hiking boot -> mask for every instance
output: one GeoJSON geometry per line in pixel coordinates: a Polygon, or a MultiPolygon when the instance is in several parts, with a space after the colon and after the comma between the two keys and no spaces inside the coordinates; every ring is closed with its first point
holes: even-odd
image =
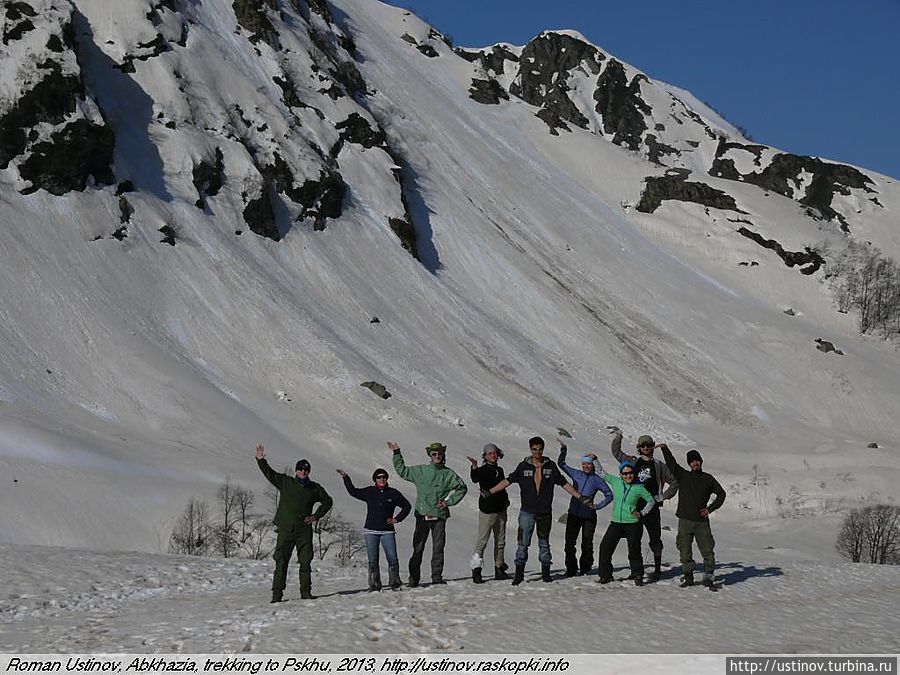
{"type": "Polygon", "coordinates": [[[542,575],[541,577],[542,581],[546,583],[553,582],[553,578],[552,578],[549,565],[544,565],[546,566],[542,566],[542,575]]]}
{"type": "Polygon", "coordinates": [[[389,585],[392,590],[399,590],[402,585],[402,581],[400,577],[399,565],[389,565],[389,585]]]}
{"type": "Polygon", "coordinates": [[[434,578],[433,576],[431,581],[432,585],[446,585],[447,582],[440,576],[435,576],[434,578]]]}
{"type": "Polygon", "coordinates": [[[380,576],[380,568],[369,568],[368,577],[368,589],[370,592],[375,591],[380,591],[382,587],[382,584],[380,576]]]}
{"type": "Polygon", "coordinates": [[[516,564],[514,574],[512,582],[513,587],[522,583],[524,579],[524,572],[525,566],[516,564]]]}
{"type": "Polygon", "coordinates": [[[714,577],[711,575],[704,574],[702,582],[702,585],[713,591],[717,591],[719,587],[715,584],[714,577]]]}
{"type": "Polygon", "coordinates": [[[283,602],[283,591],[273,591],[270,603],[278,603],[283,602]]]}
{"type": "Polygon", "coordinates": [[[494,579],[497,580],[508,580],[512,577],[507,573],[508,566],[504,565],[500,567],[495,568],[495,572],[494,579]]]}
{"type": "MultiPolygon", "coordinates": [[[[627,580],[633,580],[638,576],[636,573],[632,572],[627,578],[627,580]]],[[[643,576],[642,574],[641,572],[641,576],[643,576]]]]}
{"type": "Polygon", "coordinates": [[[680,587],[683,588],[689,587],[694,585],[694,577],[692,573],[686,573],[681,579],[680,587]]]}
{"type": "Polygon", "coordinates": [[[648,574],[645,580],[645,583],[655,583],[660,580],[661,576],[660,572],[656,571],[648,574]]]}
{"type": "Polygon", "coordinates": [[[478,567],[472,569],[472,579],[474,583],[479,584],[484,583],[484,579],[482,577],[482,568],[478,567]]]}
{"type": "Polygon", "coordinates": [[[301,591],[301,599],[306,600],[311,600],[316,599],[316,595],[315,597],[310,591],[301,591]]]}
{"type": "Polygon", "coordinates": [[[635,586],[641,587],[645,584],[644,580],[643,575],[639,575],[634,577],[633,581],[634,581],[635,586]]]}
{"type": "Polygon", "coordinates": [[[598,579],[598,583],[603,584],[608,584],[613,581],[613,577],[599,577],[598,579]]]}
{"type": "Polygon", "coordinates": [[[567,568],[563,576],[567,578],[572,577],[578,575],[578,571],[576,569],[568,568],[567,568]]]}

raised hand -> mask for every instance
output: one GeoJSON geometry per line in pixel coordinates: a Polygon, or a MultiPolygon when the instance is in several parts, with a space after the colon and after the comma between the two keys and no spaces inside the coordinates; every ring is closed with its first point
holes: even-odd
{"type": "Polygon", "coordinates": [[[264,448],[261,444],[256,447],[256,450],[255,455],[257,460],[260,460],[265,458],[265,452],[264,448]]]}
{"type": "Polygon", "coordinates": [[[391,452],[394,452],[400,450],[400,446],[394,442],[387,442],[387,446],[391,452]]]}
{"type": "Polygon", "coordinates": [[[471,463],[473,468],[477,468],[477,460],[471,456],[467,456],[466,458],[471,463]]]}
{"type": "Polygon", "coordinates": [[[347,473],[341,469],[336,469],[336,471],[342,478],[347,476],[347,473]]]}

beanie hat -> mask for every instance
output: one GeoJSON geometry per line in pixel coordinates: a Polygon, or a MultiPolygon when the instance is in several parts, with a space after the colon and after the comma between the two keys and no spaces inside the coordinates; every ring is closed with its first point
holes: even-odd
{"type": "Polygon", "coordinates": [[[629,467],[633,469],[634,471],[635,467],[635,463],[629,460],[627,460],[620,463],[618,468],[620,473],[625,467],[629,467]]]}
{"type": "Polygon", "coordinates": [[[687,452],[686,457],[688,464],[695,460],[702,462],[703,461],[701,455],[698,450],[694,449],[687,452]]]}
{"type": "Polygon", "coordinates": [[[638,447],[647,445],[654,446],[654,441],[652,437],[648,435],[641,435],[637,440],[636,444],[638,447]]]}
{"type": "Polygon", "coordinates": [[[534,436],[536,437],[532,437],[529,441],[529,447],[535,445],[539,444],[543,447],[545,447],[545,443],[543,439],[538,436],[534,436]]]}
{"type": "Polygon", "coordinates": [[[503,458],[503,451],[496,445],[492,443],[484,444],[482,455],[483,459],[489,451],[493,451],[497,453],[498,460],[503,458]]]}
{"type": "Polygon", "coordinates": [[[373,472],[372,477],[373,482],[376,481],[377,477],[382,476],[388,479],[388,472],[382,468],[378,468],[373,472]]]}
{"type": "Polygon", "coordinates": [[[310,472],[311,466],[307,459],[301,459],[296,463],[295,467],[295,471],[305,470],[310,472]]]}

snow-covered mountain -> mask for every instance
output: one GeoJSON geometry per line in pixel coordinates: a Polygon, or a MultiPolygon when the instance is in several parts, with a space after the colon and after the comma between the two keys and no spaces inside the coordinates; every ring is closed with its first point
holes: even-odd
{"type": "MultiPolygon", "coordinates": [[[[276,466],[309,456],[315,477],[342,500],[338,507],[355,519],[361,508],[344,498],[334,467],[365,477],[390,460],[384,441],[397,440],[414,460],[433,439],[449,444],[449,464],[462,473],[484,442],[498,442],[514,459],[534,433],[551,441],[561,426],[578,439],[571,444],[607,455],[606,425],[619,425],[631,439],[648,431],[682,450],[697,446],[730,494],[720,520],[743,533],[797,531],[790,518],[816,517],[822,531],[793,538],[802,554],[833,558],[833,527],[841,511],[865,499],[891,499],[900,469],[900,358],[890,341],[858,335],[852,314],[839,313],[825,279],[828,261],[815,246],[869,242],[900,259],[900,190],[892,178],[818,158],[799,157],[751,141],[688,93],[652,79],[571,31],[544,32],[526,45],[455,50],[440,33],[408,12],[371,0],[18,0],[4,3],[0,93],[0,436],[0,542],[165,550],[172,524],[191,495],[211,495],[225,476],[262,490],[252,448],[262,441],[276,466]]],[[[463,573],[477,500],[467,499],[457,508],[449,556],[463,573]]]]}

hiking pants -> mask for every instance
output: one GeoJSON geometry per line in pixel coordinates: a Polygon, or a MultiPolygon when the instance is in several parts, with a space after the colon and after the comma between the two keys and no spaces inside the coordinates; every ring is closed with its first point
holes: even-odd
{"type": "Polygon", "coordinates": [[[679,552],[684,574],[692,573],[695,568],[692,545],[695,538],[703,558],[704,572],[708,575],[714,574],[715,568],[715,560],[714,549],[715,541],[711,531],[709,520],[697,521],[679,518],[676,544],[679,552]]]}
{"type": "Polygon", "coordinates": [[[413,552],[409,562],[409,583],[419,583],[420,577],[421,565],[429,532],[432,536],[431,581],[441,581],[444,563],[444,553],[446,526],[446,519],[426,520],[424,516],[416,513],[415,517],[416,523],[413,538],[413,552]]]}
{"type": "Polygon", "coordinates": [[[565,539],[565,564],[567,573],[574,574],[580,571],[587,574],[593,566],[594,558],[593,552],[594,538],[597,522],[597,517],[582,518],[569,513],[566,520],[565,539]],[[576,540],[581,533],[581,546],[580,567],[576,555],[576,540]]]}
{"type": "Polygon", "coordinates": [[[278,529],[276,545],[273,555],[275,562],[275,568],[272,585],[272,591],[283,591],[286,586],[287,568],[294,549],[296,548],[299,566],[300,591],[308,594],[311,590],[311,563],[313,556],[313,529],[311,525],[294,529],[278,529]]]}
{"type": "Polygon", "coordinates": [[[499,568],[504,562],[507,519],[507,509],[497,513],[487,513],[479,512],[478,533],[472,560],[472,568],[483,567],[483,556],[489,537],[493,533],[494,541],[494,568],[499,568]]]}
{"type": "Polygon", "coordinates": [[[626,523],[610,522],[608,527],[601,541],[599,549],[599,578],[612,578],[613,572],[612,557],[621,538],[626,538],[628,546],[628,556],[631,573],[635,575],[643,575],[643,561],[641,547],[642,526],[640,522],[632,523],[626,523]]]}
{"type": "Polygon", "coordinates": [[[641,520],[644,528],[647,532],[649,540],[649,546],[654,556],[658,558],[662,555],[663,545],[661,537],[661,518],[659,504],[647,514],[643,516],[641,520]]]}

